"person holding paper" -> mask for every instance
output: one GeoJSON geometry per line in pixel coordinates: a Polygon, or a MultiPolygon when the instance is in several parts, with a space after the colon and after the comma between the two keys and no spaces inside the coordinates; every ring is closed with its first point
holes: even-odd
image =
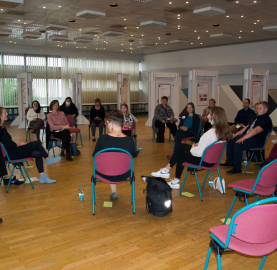
{"type": "Polygon", "coordinates": [[[90,121],[92,136],[92,140],[95,141],[96,141],[95,136],[96,126],[100,127],[99,128],[99,137],[104,134],[103,133],[104,125],[105,111],[104,107],[101,104],[101,102],[99,98],[95,99],[95,106],[92,106],[90,113],[90,121]]]}
{"type": "Polygon", "coordinates": [[[263,147],[265,141],[268,134],[273,128],[272,121],[268,114],[268,103],[264,101],[258,104],[258,115],[252,123],[250,123],[241,130],[234,135],[232,140],[228,143],[227,148],[227,157],[226,162],[220,165],[224,167],[232,167],[231,171],[227,171],[227,174],[231,175],[241,173],[241,164],[243,156],[243,151],[248,149],[259,148],[263,147]]]}
{"type": "Polygon", "coordinates": [[[215,99],[210,99],[209,101],[209,105],[208,107],[204,109],[202,116],[202,123],[204,131],[204,133],[208,131],[212,127],[208,120],[208,115],[209,115],[212,108],[215,107],[216,101],[215,99]]]}
{"type": "MultiPolygon", "coordinates": [[[[62,146],[66,151],[66,159],[69,161],[73,161],[73,160],[70,153],[70,147],[71,137],[69,129],[69,124],[65,116],[64,112],[60,111],[59,102],[58,100],[54,100],[50,103],[49,110],[51,111],[47,116],[48,123],[50,127],[53,137],[57,138],[62,139],[62,146]]],[[[62,157],[64,154],[63,149],[61,155],[62,157]]]]}
{"type": "Polygon", "coordinates": [[[195,143],[199,143],[199,135],[200,117],[196,114],[195,113],[195,108],[194,103],[190,102],[181,113],[179,117],[180,119],[179,130],[177,130],[175,137],[175,147],[176,147],[181,144],[182,140],[183,139],[189,137],[194,137],[195,143]]]}
{"type": "Polygon", "coordinates": [[[120,108],[122,113],[123,113],[124,118],[122,128],[122,133],[130,137],[131,137],[133,124],[134,120],[134,119],[133,115],[129,113],[128,109],[128,105],[124,103],[122,103],[120,108]]]}
{"type": "Polygon", "coordinates": [[[168,104],[167,106],[168,101],[168,97],[164,95],[161,99],[161,104],[157,105],[155,109],[154,116],[155,123],[154,124],[155,127],[158,128],[158,132],[156,142],[161,143],[165,142],[164,141],[165,123],[167,126],[170,130],[170,131],[174,138],[177,130],[177,127],[175,123],[173,110],[172,109],[168,104]]]}
{"type": "Polygon", "coordinates": [[[39,102],[35,100],[35,101],[32,102],[32,108],[29,109],[27,114],[28,126],[33,128],[32,134],[33,133],[37,134],[36,135],[37,141],[39,141],[41,144],[40,137],[40,128],[44,125],[45,115],[43,110],[41,107],[39,102]]]}
{"type": "Polygon", "coordinates": [[[248,125],[251,119],[255,116],[255,112],[250,107],[250,99],[246,98],[243,102],[243,109],[239,110],[235,119],[235,124],[231,126],[230,127],[231,131],[233,132],[241,129],[248,125]]]}
{"type": "MultiPolygon", "coordinates": [[[[176,163],[175,178],[167,184],[173,189],[180,189],[180,180],[184,167],[182,164],[185,162],[190,163],[195,165],[199,165],[204,151],[206,147],[218,140],[228,142],[232,137],[229,127],[226,115],[224,109],[220,107],[213,107],[207,117],[209,122],[212,126],[212,128],[203,134],[198,143],[193,144],[192,146],[187,144],[180,144],[179,147],[176,147],[172,156],[168,164],[163,168],[158,171],[151,174],[152,176],[157,177],[170,178],[170,171],[176,163]]],[[[214,165],[210,163],[202,162],[202,166],[210,167],[214,165]]]]}
{"type": "MultiPolygon", "coordinates": [[[[36,166],[39,173],[39,183],[55,183],[56,180],[49,179],[47,175],[44,171],[43,162],[43,158],[47,159],[46,160],[46,164],[49,165],[59,162],[61,158],[59,157],[48,156],[47,152],[45,150],[42,146],[40,142],[36,141],[31,142],[26,144],[25,142],[16,143],[13,141],[11,136],[8,132],[6,128],[4,127],[4,123],[7,119],[8,115],[4,107],[0,107],[0,141],[4,146],[11,160],[16,160],[23,159],[31,157],[35,158],[36,166]]],[[[1,171],[1,177],[5,172],[5,163],[4,159],[0,159],[1,167],[0,165],[1,171]]]]}

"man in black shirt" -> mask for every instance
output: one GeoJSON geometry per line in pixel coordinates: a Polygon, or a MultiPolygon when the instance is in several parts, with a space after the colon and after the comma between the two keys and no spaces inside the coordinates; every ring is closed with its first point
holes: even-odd
{"type": "Polygon", "coordinates": [[[228,171],[227,174],[234,174],[241,173],[241,166],[243,151],[248,149],[255,148],[262,148],[265,142],[266,138],[268,134],[273,128],[272,121],[268,114],[268,103],[264,101],[258,104],[258,114],[256,118],[250,123],[240,131],[234,135],[233,139],[228,143],[227,148],[227,159],[225,163],[220,165],[226,167],[233,167],[232,170],[228,171]]]}

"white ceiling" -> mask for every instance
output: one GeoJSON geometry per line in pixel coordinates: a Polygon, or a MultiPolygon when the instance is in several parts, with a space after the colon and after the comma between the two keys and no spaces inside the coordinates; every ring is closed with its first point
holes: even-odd
{"type": "Polygon", "coordinates": [[[241,0],[237,1],[229,0],[156,0],[146,3],[135,2],[134,0],[25,0],[23,5],[13,9],[3,9],[0,13],[0,29],[9,29],[13,31],[10,37],[0,37],[0,44],[12,44],[16,47],[22,45],[57,47],[77,49],[86,48],[86,50],[103,50],[108,51],[141,54],[149,54],[202,47],[241,43],[273,39],[277,39],[277,32],[264,31],[263,26],[277,25],[277,0],[257,0],[255,4],[253,0],[241,0]],[[25,31],[32,31],[37,32],[50,23],[68,26],[68,30],[58,31],[48,31],[36,40],[25,40],[20,35],[25,31]],[[193,9],[211,6],[225,10],[226,14],[209,17],[193,14],[193,9]],[[106,13],[106,17],[92,20],[77,18],[76,13],[85,9],[97,11],[106,13]],[[168,23],[166,27],[148,28],[140,27],[140,22],[152,20],[168,23]],[[49,36],[58,34],[68,36],[70,43],[50,41],[49,36]],[[86,44],[77,44],[72,40],[79,37],[93,38],[93,42],[86,44]],[[124,36],[114,37],[108,37],[101,34],[108,31],[124,32],[124,36]],[[233,38],[211,38],[210,34],[228,33],[233,38]],[[185,40],[189,43],[168,43],[174,40],[185,40]],[[115,3],[119,6],[115,8],[110,7],[110,3],[115,3]],[[85,32],[94,32],[98,34],[85,35],[85,32]],[[142,45],[150,45],[145,48],[137,49],[142,45]],[[67,22],[71,19],[75,19],[75,23],[67,22]],[[213,24],[221,24],[214,28],[213,24]],[[130,38],[135,41],[130,43],[130,38]],[[168,37],[167,33],[172,33],[168,37]]]}

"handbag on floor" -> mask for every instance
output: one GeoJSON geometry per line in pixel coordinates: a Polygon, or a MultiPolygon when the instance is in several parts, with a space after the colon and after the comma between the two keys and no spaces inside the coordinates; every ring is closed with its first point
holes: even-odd
{"type": "Polygon", "coordinates": [[[219,190],[221,193],[226,193],[225,188],[225,181],[226,180],[222,179],[222,186],[221,185],[219,177],[216,177],[213,181],[213,188],[219,190]],[[224,192],[223,192],[222,187],[223,185],[224,192]]]}

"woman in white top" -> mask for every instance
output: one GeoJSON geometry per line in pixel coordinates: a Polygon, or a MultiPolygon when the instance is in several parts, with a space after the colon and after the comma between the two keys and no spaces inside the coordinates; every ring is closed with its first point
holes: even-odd
{"type": "MultiPolygon", "coordinates": [[[[199,165],[201,158],[206,147],[218,140],[225,141],[229,141],[232,137],[229,127],[226,115],[224,109],[220,107],[213,107],[210,114],[207,116],[209,122],[213,128],[206,132],[200,139],[199,143],[193,144],[192,146],[187,144],[182,144],[178,147],[175,148],[174,153],[166,167],[161,169],[157,172],[153,172],[152,176],[167,178],[171,177],[170,176],[170,171],[173,166],[177,163],[175,175],[175,178],[168,183],[170,187],[175,189],[179,189],[180,187],[179,181],[182,174],[184,168],[182,164],[185,162],[190,163],[195,165],[199,165]]],[[[211,167],[213,164],[202,162],[202,166],[211,167]]]]}
{"type": "Polygon", "coordinates": [[[33,129],[32,133],[36,133],[37,141],[41,142],[40,141],[40,128],[44,125],[45,115],[43,110],[41,107],[39,102],[35,100],[35,101],[32,102],[32,108],[29,109],[27,114],[28,126],[33,128],[33,129]]]}

